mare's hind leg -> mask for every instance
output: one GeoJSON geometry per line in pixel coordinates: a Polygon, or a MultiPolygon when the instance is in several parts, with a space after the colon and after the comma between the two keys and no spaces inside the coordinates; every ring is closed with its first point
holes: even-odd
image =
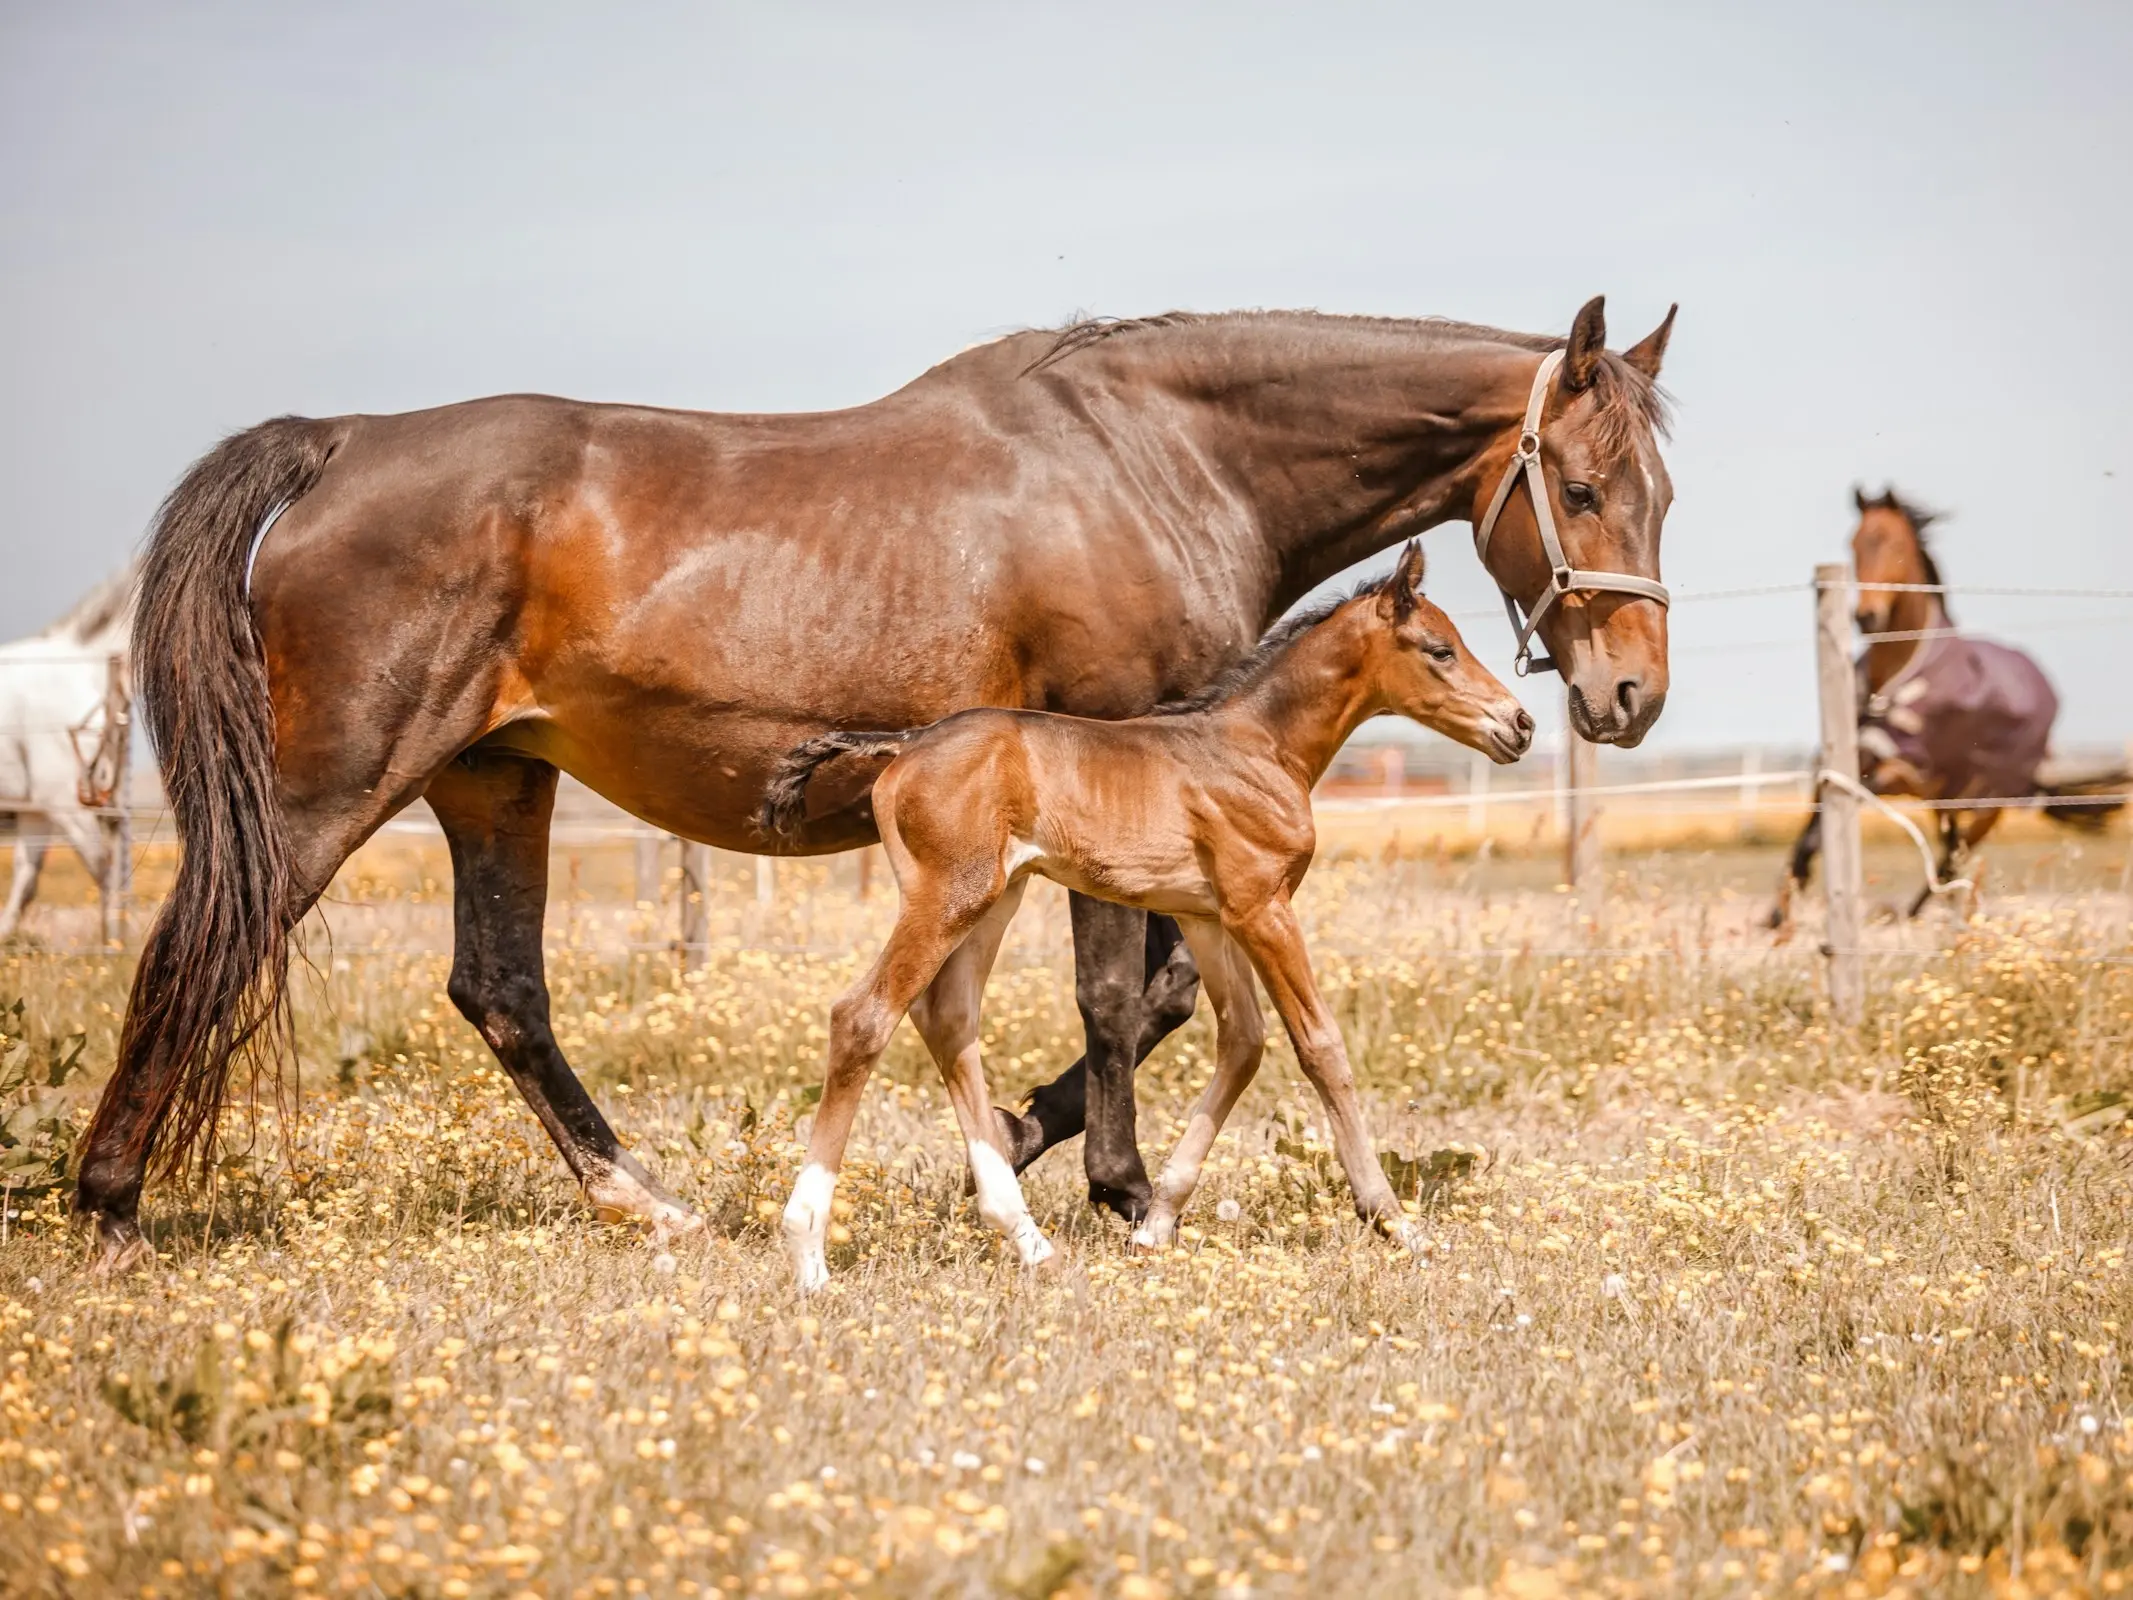
{"type": "MultiPolygon", "coordinates": [[[[95,1221],[102,1248],[93,1270],[101,1274],[122,1272],[152,1257],[137,1220],[146,1167],[153,1156],[172,1092],[163,1041],[151,1034],[130,1040],[100,1098],[83,1141],[76,1188],[76,1212],[95,1221]]],[[[291,854],[289,896],[280,913],[281,927],[293,930],[350,854],[377,826],[412,799],[415,791],[389,788],[380,780],[355,805],[340,802],[346,785],[337,786],[323,798],[282,793],[283,822],[291,854]]],[[[167,912],[156,921],[141,951],[137,973],[168,987],[187,982],[188,940],[198,933],[172,924],[167,912]]],[[[129,1001],[128,1024],[132,1026],[142,1002],[142,977],[137,976],[135,993],[129,1001]]]]}
{"type": "Polygon", "coordinates": [[[0,913],[0,939],[11,937],[17,932],[24,911],[36,893],[50,840],[41,832],[29,832],[32,827],[42,823],[43,819],[24,812],[18,817],[13,856],[13,876],[9,896],[0,913]]]}
{"type": "Polygon", "coordinates": [[[1178,1145],[1155,1181],[1152,1209],[1133,1237],[1136,1246],[1166,1248],[1174,1239],[1177,1223],[1195,1188],[1206,1157],[1240,1095],[1255,1077],[1263,1056],[1265,1030],[1250,962],[1217,922],[1187,922],[1184,930],[1215,1014],[1218,1031],[1215,1069],[1178,1145]]]}
{"type": "Polygon", "coordinates": [[[987,1091],[979,1039],[984,987],[1006,930],[1021,899],[1022,883],[1016,882],[965,937],[909,1012],[942,1075],[966,1145],[978,1210],[987,1223],[1011,1241],[1023,1265],[1035,1267],[1053,1256],[1052,1247],[1032,1218],[1010,1162],[1010,1149],[1001,1115],[993,1108],[987,1091]]]}
{"type": "Polygon", "coordinates": [[[700,1230],[703,1219],[665,1190],[625,1148],[564,1059],[551,1028],[541,940],[547,882],[549,825],[558,776],[556,767],[534,759],[476,748],[450,762],[430,783],[426,795],[446,834],[454,870],[455,950],[448,991],[456,1007],[481,1034],[557,1147],[590,1201],[600,1211],[642,1218],[662,1234],[700,1230]]]}

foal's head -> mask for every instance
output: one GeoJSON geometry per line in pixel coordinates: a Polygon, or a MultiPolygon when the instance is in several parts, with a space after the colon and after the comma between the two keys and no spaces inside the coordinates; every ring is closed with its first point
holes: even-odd
{"type": "Polygon", "coordinates": [[[1502,683],[1469,650],[1448,616],[1422,594],[1424,560],[1420,541],[1408,543],[1392,575],[1366,599],[1371,615],[1371,669],[1386,709],[1412,719],[1505,764],[1518,760],[1531,747],[1534,721],[1502,683]]]}
{"type": "Polygon", "coordinates": [[[1855,620],[1861,633],[1871,635],[1895,629],[1899,610],[1914,619],[1929,612],[1936,597],[1892,586],[1903,585],[1940,585],[1941,577],[1925,542],[1925,532],[1939,516],[1906,502],[1890,487],[1874,498],[1855,486],[1854,497],[1861,518],[1851,541],[1857,588],[1855,620]]]}

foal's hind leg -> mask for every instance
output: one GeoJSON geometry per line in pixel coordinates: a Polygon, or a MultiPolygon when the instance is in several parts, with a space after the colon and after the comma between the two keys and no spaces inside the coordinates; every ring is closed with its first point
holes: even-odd
{"type": "Polygon", "coordinates": [[[1166,1248],[1174,1239],[1177,1222],[1195,1189],[1203,1163],[1240,1095],[1255,1077],[1263,1056],[1265,1030],[1250,962],[1219,925],[1212,921],[1185,923],[1185,937],[1191,942],[1199,973],[1215,1013],[1217,1029],[1216,1067],[1177,1147],[1154,1182],[1154,1200],[1147,1218],[1133,1235],[1136,1246],[1166,1248]]]}
{"type": "Polygon", "coordinates": [[[903,897],[896,924],[870,971],[833,1005],[824,1089],[811,1127],[806,1160],[783,1215],[782,1230],[803,1293],[825,1286],[828,1276],[823,1248],[844,1151],[865,1085],[898,1020],[908,1011],[1000,891],[996,885],[974,904],[953,905],[934,880],[917,882],[918,873],[892,852],[903,897]]]}
{"type": "Polygon", "coordinates": [[[541,938],[547,880],[548,831],[558,775],[556,767],[536,759],[475,749],[454,760],[431,781],[426,795],[446,834],[454,870],[455,949],[448,991],[456,1007],[482,1035],[558,1148],[596,1209],[641,1218],[661,1233],[698,1231],[703,1219],[669,1193],[626,1151],[565,1060],[551,1031],[541,938]]]}
{"type": "Polygon", "coordinates": [[[1771,930],[1787,930],[1791,925],[1795,895],[1807,885],[1821,842],[1821,818],[1819,812],[1811,817],[1795,843],[1785,872],[1781,879],[1778,897],[1767,917],[1766,924],[1771,930]]]}
{"type": "Polygon", "coordinates": [[[1018,881],[1002,896],[963,940],[909,1012],[942,1074],[966,1144],[978,1210],[988,1224],[1011,1240],[1023,1265],[1033,1267],[1053,1257],[1053,1248],[1032,1218],[1010,1162],[1006,1131],[987,1091],[979,1041],[983,990],[1001,941],[1021,899],[1022,884],[1018,881]]]}

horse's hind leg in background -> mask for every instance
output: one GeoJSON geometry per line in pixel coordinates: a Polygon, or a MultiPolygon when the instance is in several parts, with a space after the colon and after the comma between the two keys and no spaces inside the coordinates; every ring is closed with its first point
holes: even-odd
{"type": "MultiPolygon", "coordinates": [[[[1971,812],[1945,811],[1939,814],[1940,854],[1935,876],[1943,884],[1953,878],[1967,854],[1991,832],[2001,814],[1998,808],[1971,812]]],[[[1921,890],[1909,909],[1908,916],[1915,919],[1933,897],[1933,886],[1929,884],[1921,890]]],[[[1964,915],[1974,915],[1981,900],[1974,873],[1973,881],[1966,893],[1964,915]]]]}
{"type": "Polygon", "coordinates": [[[558,776],[556,767],[538,760],[476,747],[452,761],[431,780],[426,795],[447,837],[454,873],[454,958],[448,991],[456,1007],[482,1036],[548,1133],[592,1204],[603,1213],[640,1218],[662,1235],[701,1229],[702,1218],[666,1191],[618,1141],[612,1129],[567,1063],[552,1033],[541,938],[547,886],[549,829],[558,776]]]}
{"type": "Polygon", "coordinates": [[[1774,931],[1790,927],[1795,894],[1806,886],[1821,844],[1822,820],[1818,810],[1809,820],[1796,841],[1780,884],[1778,899],[1766,919],[1766,926],[1774,931]]]}
{"type": "Polygon", "coordinates": [[[1019,880],[997,901],[946,960],[931,983],[910,1008],[910,1016],[941,1073],[966,1144],[977,1207],[985,1221],[1014,1245],[1022,1265],[1034,1268],[1053,1256],[1053,1248],[1032,1218],[1011,1164],[1003,1118],[991,1103],[984,1074],[980,1041],[982,1002],[986,980],[1022,895],[1019,880]]]}
{"type": "Polygon", "coordinates": [[[1215,1071],[1190,1117],[1180,1142],[1156,1179],[1151,1211],[1132,1237],[1137,1246],[1162,1249],[1173,1242],[1178,1220],[1192,1196],[1206,1157],[1238,1098],[1255,1076],[1263,1055],[1265,1031],[1255,980],[1248,958],[1216,921],[1187,924],[1185,930],[1216,1017],[1217,1041],[1215,1071]]]}
{"type": "Polygon", "coordinates": [[[1197,998],[1198,974],[1182,936],[1173,920],[1074,893],[1069,896],[1075,949],[1077,1000],[1085,1031],[1086,1055],[1065,1073],[1032,1093],[1027,1113],[1002,1112],[1014,1142],[1016,1171],[1023,1170],[1046,1150],[1088,1128],[1085,1162],[1091,1200],[1135,1222],[1145,1215],[1151,1192],[1137,1143],[1132,1071],[1162,1040],[1191,1017],[1197,998]]]}
{"type": "Polygon", "coordinates": [[[43,814],[26,812],[17,814],[13,856],[13,872],[10,893],[0,912],[0,939],[12,937],[18,930],[23,913],[36,894],[46,853],[51,842],[44,830],[46,823],[43,814]]]}

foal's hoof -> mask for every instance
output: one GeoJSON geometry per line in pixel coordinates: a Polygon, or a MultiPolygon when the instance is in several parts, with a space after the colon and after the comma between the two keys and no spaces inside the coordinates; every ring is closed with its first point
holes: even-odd
{"type": "Polygon", "coordinates": [[[1116,1187],[1091,1179],[1088,1188],[1089,1199],[1092,1204],[1109,1210],[1126,1221],[1137,1224],[1145,1218],[1152,1204],[1152,1187],[1144,1178],[1138,1185],[1116,1187]]]}
{"type": "Polygon", "coordinates": [[[621,1223],[649,1227],[660,1243],[701,1235],[706,1226],[703,1216],[668,1193],[646,1174],[618,1165],[600,1179],[585,1186],[597,1219],[606,1223],[621,1223]]]}
{"type": "Polygon", "coordinates": [[[89,1266],[90,1276],[97,1278],[117,1277],[153,1263],[155,1254],[134,1219],[99,1218],[97,1224],[98,1244],[96,1257],[89,1266]]]}

